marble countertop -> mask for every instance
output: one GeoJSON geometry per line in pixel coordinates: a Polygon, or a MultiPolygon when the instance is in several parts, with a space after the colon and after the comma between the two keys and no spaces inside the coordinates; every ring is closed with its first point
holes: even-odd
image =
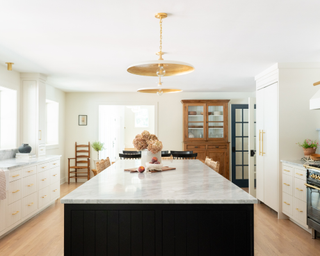
{"type": "Polygon", "coordinates": [[[283,163],[285,163],[301,167],[305,167],[302,165],[308,165],[309,162],[304,161],[300,159],[301,160],[279,160],[283,163]]]}
{"type": "Polygon", "coordinates": [[[137,167],[140,165],[140,160],[120,160],[61,199],[61,203],[68,204],[170,204],[252,204],[257,203],[257,199],[253,197],[243,190],[198,160],[163,160],[164,166],[176,167],[176,170],[153,173],[135,173],[125,172],[123,169],[137,167]]]}
{"type": "Polygon", "coordinates": [[[8,169],[20,167],[32,164],[35,164],[43,162],[48,161],[61,157],[60,155],[45,155],[47,156],[43,156],[29,159],[30,160],[21,160],[14,158],[9,159],[0,161],[0,168],[3,169],[8,169]]]}

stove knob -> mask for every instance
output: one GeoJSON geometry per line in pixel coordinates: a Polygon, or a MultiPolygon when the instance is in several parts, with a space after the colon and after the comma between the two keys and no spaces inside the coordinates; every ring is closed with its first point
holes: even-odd
{"type": "Polygon", "coordinates": [[[313,177],[316,175],[312,174],[310,176],[311,178],[315,178],[313,177]]]}

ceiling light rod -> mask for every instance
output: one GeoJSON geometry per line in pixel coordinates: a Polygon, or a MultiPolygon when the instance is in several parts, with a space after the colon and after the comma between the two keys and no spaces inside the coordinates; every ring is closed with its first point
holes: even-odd
{"type": "Polygon", "coordinates": [[[6,62],[7,66],[7,70],[12,71],[12,65],[15,63],[10,62],[6,62]]]}

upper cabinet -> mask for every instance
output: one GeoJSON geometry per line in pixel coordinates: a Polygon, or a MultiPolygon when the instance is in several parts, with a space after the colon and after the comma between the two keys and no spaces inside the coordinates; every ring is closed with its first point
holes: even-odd
{"type": "Polygon", "coordinates": [[[184,131],[184,141],[223,141],[228,142],[228,104],[229,100],[182,100],[184,107],[184,125],[183,123],[184,131]]]}

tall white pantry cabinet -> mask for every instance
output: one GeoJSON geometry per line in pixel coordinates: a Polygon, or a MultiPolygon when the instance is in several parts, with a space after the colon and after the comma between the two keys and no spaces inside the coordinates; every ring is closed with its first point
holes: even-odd
{"type": "Polygon", "coordinates": [[[22,125],[21,129],[22,137],[22,143],[28,143],[32,148],[32,153],[38,156],[42,156],[46,154],[46,83],[46,76],[41,74],[35,73],[21,73],[20,78],[21,78],[22,96],[22,125]]]}
{"type": "MultiPolygon", "coordinates": [[[[256,174],[257,182],[256,188],[258,199],[267,205],[278,213],[278,218],[289,218],[295,222],[294,215],[290,216],[284,207],[288,206],[283,202],[290,203],[282,196],[289,194],[284,191],[286,187],[284,183],[289,184],[285,179],[288,176],[282,175],[281,160],[300,160],[303,156],[302,148],[297,145],[297,142],[303,142],[304,139],[316,139],[318,136],[316,129],[319,128],[320,111],[314,111],[309,109],[309,99],[320,89],[313,86],[314,81],[318,81],[320,76],[320,63],[277,63],[255,77],[256,83],[256,130],[257,138],[256,142],[257,156],[256,174]]],[[[300,198],[304,203],[305,198],[300,198]]]]}

